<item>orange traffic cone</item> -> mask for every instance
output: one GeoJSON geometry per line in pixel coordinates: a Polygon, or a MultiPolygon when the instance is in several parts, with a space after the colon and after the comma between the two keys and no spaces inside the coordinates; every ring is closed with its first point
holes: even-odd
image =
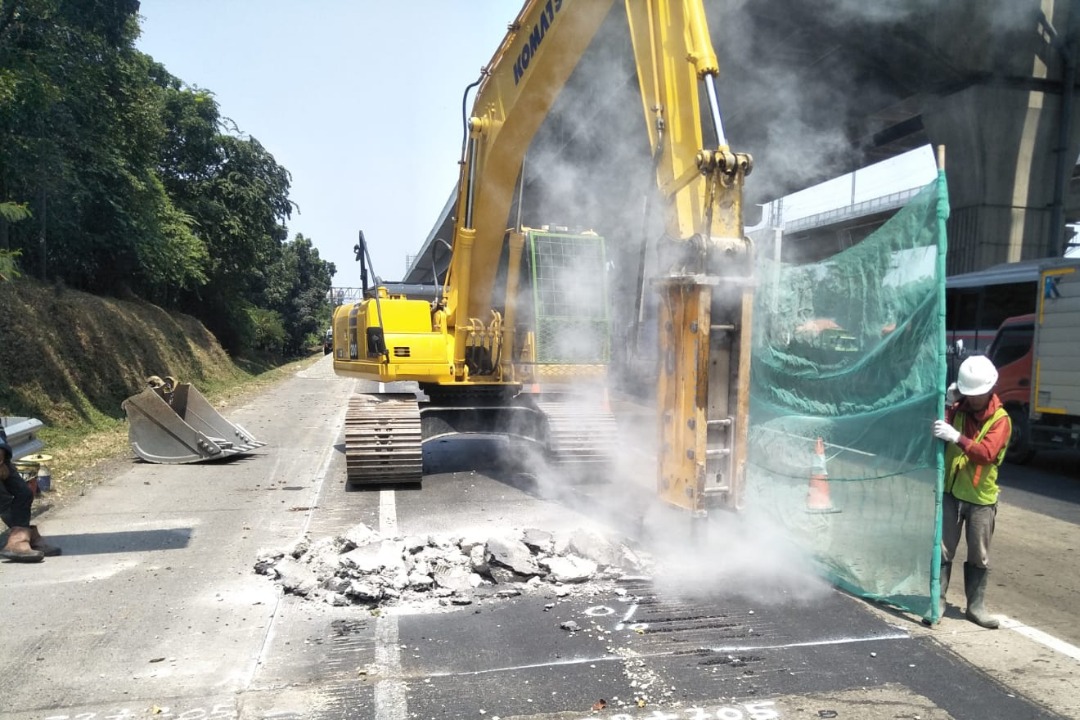
{"type": "Polygon", "coordinates": [[[816,443],[814,456],[812,460],[807,501],[807,512],[816,513],[834,513],[840,511],[833,506],[831,502],[823,439],[818,437],[816,443]]]}

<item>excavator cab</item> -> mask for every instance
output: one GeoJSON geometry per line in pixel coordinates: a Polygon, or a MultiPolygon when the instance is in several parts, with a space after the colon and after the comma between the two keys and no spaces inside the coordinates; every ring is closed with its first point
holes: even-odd
{"type": "Polygon", "coordinates": [[[247,454],[267,444],[257,440],[240,426],[229,421],[216,411],[201,393],[188,383],[180,383],[171,377],[150,376],[147,380],[147,388],[140,393],[126,399],[122,405],[129,421],[129,441],[136,455],[146,462],[161,464],[183,464],[217,460],[247,454]]]}

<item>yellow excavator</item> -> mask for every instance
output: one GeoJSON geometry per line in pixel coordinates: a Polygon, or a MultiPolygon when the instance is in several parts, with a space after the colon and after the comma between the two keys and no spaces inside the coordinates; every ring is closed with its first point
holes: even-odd
{"type": "MultiPolygon", "coordinates": [[[[361,393],[350,398],[346,421],[347,480],[350,484],[419,482],[422,475],[422,442],[446,432],[499,431],[536,442],[556,465],[587,468],[608,462],[619,440],[603,388],[611,351],[604,239],[592,232],[553,227],[527,228],[513,222],[510,213],[530,143],[614,3],[610,0],[528,0],[485,70],[466,124],[468,135],[461,160],[449,266],[444,283],[425,296],[366,280],[370,259],[362,233],[356,249],[364,286],[362,301],[337,307],[333,321],[333,367],[339,375],[380,382],[415,381],[422,392],[361,393]]],[[[665,501],[700,515],[715,507],[740,507],[747,429],[751,313],[753,292],[752,249],[742,230],[742,186],[753,164],[750,156],[728,148],[716,92],[718,68],[701,0],[625,0],[625,4],[665,228],[660,244],[661,268],[651,284],[657,291],[658,492],[665,501]]]]}

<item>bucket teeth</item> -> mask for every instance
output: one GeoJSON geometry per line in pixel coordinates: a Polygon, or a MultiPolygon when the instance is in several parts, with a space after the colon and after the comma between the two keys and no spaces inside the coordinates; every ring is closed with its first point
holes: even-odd
{"type": "Polygon", "coordinates": [[[257,440],[242,427],[227,420],[189,383],[153,385],[140,393],[126,399],[122,405],[129,422],[129,441],[136,454],[146,462],[161,464],[182,464],[217,460],[250,453],[266,443],[257,440]]]}

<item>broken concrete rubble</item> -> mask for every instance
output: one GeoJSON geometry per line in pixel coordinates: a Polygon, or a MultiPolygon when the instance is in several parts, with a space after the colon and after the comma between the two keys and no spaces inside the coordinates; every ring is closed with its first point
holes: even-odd
{"type": "Polygon", "coordinates": [[[578,530],[571,533],[553,533],[536,529],[516,530],[487,535],[473,531],[457,537],[440,535],[388,538],[360,522],[343,534],[313,540],[303,538],[286,549],[262,552],[255,561],[255,572],[272,577],[286,592],[335,605],[359,604],[369,606],[429,598],[441,604],[467,605],[477,593],[506,598],[546,588],[562,598],[571,592],[568,586],[580,587],[591,581],[601,582],[647,573],[646,562],[627,546],[614,542],[593,531],[578,530]]]}

